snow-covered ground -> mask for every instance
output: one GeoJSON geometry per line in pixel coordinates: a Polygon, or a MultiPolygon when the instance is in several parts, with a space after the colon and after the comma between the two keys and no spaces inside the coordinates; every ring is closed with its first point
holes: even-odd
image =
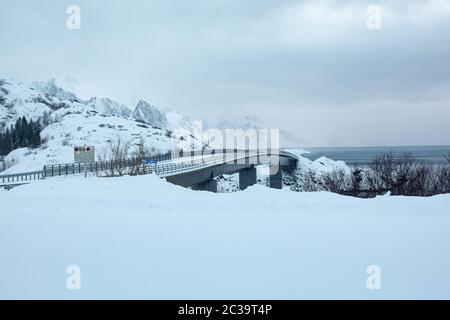
{"type": "Polygon", "coordinates": [[[365,200],[323,192],[301,193],[270,189],[261,185],[255,185],[242,192],[219,194],[189,190],[170,184],[155,176],[111,178],[84,178],[73,176],[40,181],[8,191],[0,190],[0,298],[147,298],[202,299],[229,298],[240,299],[351,298],[371,299],[388,298],[450,298],[450,194],[426,198],[402,197],[381,197],[365,200]],[[68,290],[66,268],[74,264],[81,268],[81,290],[68,290]],[[381,269],[381,290],[367,290],[368,265],[378,265],[381,269]]]}

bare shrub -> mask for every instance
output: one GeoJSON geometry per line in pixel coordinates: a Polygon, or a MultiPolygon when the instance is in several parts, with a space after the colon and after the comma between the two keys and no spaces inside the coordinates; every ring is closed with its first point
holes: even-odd
{"type": "Polygon", "coordinates": [[[389,152],[380,155],[373,159],[369,166],[367,177],[367,181],[369,188],[373,190],[388,189],[392,187],[394,178],[395,163],[395,157],[393,153],[389,152]]]}
{"type": "Polygon", "coordinates": [[[288,186],[294,191],[318,191],[323,190],[348,195],[365,198],[371,197],[390,191],[392,195],[419,196],[430,196],[438,194],[450,193],[450,153],[446,158],[448,164],[438,166],[426,161],[420,161],[414,157],[413,153],[406,152],[398,154],[390,152],[381,154],[374,158],[367,168],[353,168],[350,174],[346,173],[343,169],[336,168],[329,172],[321,174],[313,170],[297,169],[295,172],[283,174],[283,183],[288,186]]]}
{"type": "Polygon", "coordinates": [[[387,152],[380,155],[373,159],[369,165],[369,169],[366,173],[366,181],[370,190],[378,191],[383,190],[391,190],[395,194],[405,194],[413,176],[416,172],[417,168],[417,162],[414,156],[410,152],[405,152],[397,155],[392,152],[387,152]]]}
{"type": "Polygon", "coordinates": [[[449,165],[446,166],[441,168],[439,171],[438,176],[438,182],[440,186],[440,193],[450,193],[450,162],[449,165]]]}
{"type": "Polygon", "coordinates": [[[333,168],[330,172],[322,173],[321,184],[326,191],[337,193],[348,190],[349,188],[349,178],[344,170],[340,168],[333,168]]]}
{"type": "Polygon", "coordinates": [[[130,141],[124,141],[119,136],[114,140],[110,140],[107,147],[103,151],[99,156],[99,160],[109,164],[103,169],[102,174],[108,177],[122,176],[126,174],[128,157],[130,146],[130,141]]]}
{"type": "Polygon", "coordinates": [[[3,162],[0,162],[0,171],[4,171],[15,165],[16,163],[14,158],[10,159],[12,160],[8,160],[4,159],[3,162]]]}
{"type": "Polygon", "coordinates": [[[401,176],[402,180],[402,184],[400,189],[396,190],[396,194],[400,195],[419,196],[427,196],[432,195],[431,188],[432,190],[432,181],[434,174],[433,166],[429,163],[422,163],[413,168],[412,172],[407,175],[406,174],[401,176]]]}
{"type": "Polygon", "coordinates": [[[359,168],[353,168],[351,173],[350,180],[350,191],[355,192],[353,193],[357,194],[362,190],[363,186],[362,187],[364,180],[364,173],[363,169],[359,168]]]}
{"type": "Polygon", "coordinates": [[[442,165],[433,168],[433,172],[430,183],[430,192],[433,194],[443,194],[450,193],[450,165],[442,165]]]}
{"type": "Polygon", "coordinates": [[[298,184],[298,177],[297,170],[287,169],[283,168],[282,175],[283,185],[291,187],[292,190],[296,189],[295,188],[296,184],[298,184]]]}
{"type": "Polygon", "coordinates": [[[146,169],[143,165],[144,160],[150,157],[150,152],[148,148],[146,146],[144,137],[141,136],[139,141],[137,145],[137,149],[132,153],[131,164],[130,168],[129,169],[129,175],[137,175],[145,171],[140,169],[142,168],[146,169]]]}
{"type": "Polygon", "coordinates": [[[309,170],[307,170],[301,174],[298,181],[301,191],[304,191],[309,192],[318,191],[322,190],[320,184],[320,180],[318,176],[315,171],[309,170]]]}
{"type": "Polygon", "coordinates": [[[302,168],[298,168],[298,169],[286,171],[287,172],[283,171],[283,185],[289,186],[292,191],[300,192],[304,191],[307,192],[318,191],[321,189],[319,185],[319,179],[314,171],[306,170],[302,168]]]}
{"type": "Polygon", "coordinates": [[[373,191],[390,190],[393,195],[422,196],[430,196],[442,193],[450,193],[450,165],[438,166],[434,165],[430,162],[420,162],[410,153],[404,153],[397,155],[390,152],[377,156],[370,164],[367,173],[366,181],[369,189],[373,191]]]}

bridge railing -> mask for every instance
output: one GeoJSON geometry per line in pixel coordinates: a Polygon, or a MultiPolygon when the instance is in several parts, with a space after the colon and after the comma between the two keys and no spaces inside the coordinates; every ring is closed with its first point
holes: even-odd
{"type": "Polygon", "coordinates": [[[198,168],[211,166],[212,165],[219,164],[227,162],[234,161],[247,157],[247,155],[242,155],[231,153],[222,153],[218,154],[213,154],[207,157],[197,158],[190,161],[188,156],[185,161],[181,161],[177,163],[157,164],[147,169],[147,172],[154,172],[158,175],[164,176],[174,174],[179,172],[188,171],[198,168]]]}
{"type": "MultiPolygon", "coordinates": [[[[122,160],[118,161],[98,161],[90,163],[82,164],[84,163],[72,163],[49,165],[45,165],[43,169],[44,177],[51,177],[60,176],[83,173],[86,171],[90,173],[93,172],[100,172],[114,168],[124,169],[136,166],[136,159],[132,158],[122,160]]],[[[167,161],[171,159],[171,153],[167,153],[161,155],[150,157],[143,159],[146,161],[155,161],[160,162],[167,161]]]]}

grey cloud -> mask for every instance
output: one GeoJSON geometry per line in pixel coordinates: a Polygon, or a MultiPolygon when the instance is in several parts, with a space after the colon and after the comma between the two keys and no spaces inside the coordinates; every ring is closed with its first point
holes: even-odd
{"type": "Polygon", "coordinates": [[[108,96],[126,102],[135,97],[140,97],[162,106],[174,107],[194,119],[220,120],[230,116],[257,115],[269,126],[279,126],[309,140],[321,141],[325,144],[450,144],[450,93],[450,1],[336,1],[328,0],[306,1],[237,0],[147,1],[76,1],[82,12],[82,28],[78,31],[68,31],[65,26],[67,2],[18,0],[4,3],[0,15],[2,47],[1,76],[29,80],[77,78],[79,92],[86,98],[91,95],[108,96]],[[365,27],[366,9],[371,2],[382,6],[382,30],[370,31],[365,27]],[[361,131],[355,137],[352,126],[361,131]]]}

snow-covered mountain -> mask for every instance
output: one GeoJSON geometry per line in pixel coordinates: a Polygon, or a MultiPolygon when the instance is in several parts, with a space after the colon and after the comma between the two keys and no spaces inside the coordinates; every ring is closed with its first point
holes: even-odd
{"type": "Polygon", "coordinates": [[[76,95],[57,86],[56,84],[56,80],[55,79],[51,79],[51,80],[44,82],[32,82],[30,86],[37,91],[38,91],[44,94],[44,95],[56,98],[60,100],[78,101],[79,102],[81,101],[76,95]]]}
{"type": "Polygon", "coordinates": [[[17,119],[24,116],[29,120],[35,121],[42,117],[46,113],[50,113],[64,107],[77,105],[79,102],[67,100],[62,98],[62,92],[57,90],[52,92],[61,97],[59,98],[49,94],[52,90],[46,91],[47,86],[42,86],[37,89],[26,83],[12,80],[6,80],[0,79],[0,130],[3,130],[15,123],[17,119]]]}
{"type": "Polygon", "coordinates": [[[161,128],[167,128],[167,121],[166,117],[156,106],[149,103],[143,100],[139,100],[134,109],[132,115],[134,119],[142,121],[149,124],[154,127],[161,128]]]}
{"type": "Polygon", "coordinates": [[[116,116],[129,117],[131,116],[132,110],[127,106],[109,98],[103,98],[93,97],[86,102],[87,106],[91,107],[101,114],[112,116],[116,116]]]}
{"type": "Polygon", "coordinates": [[[191,126],[188,118],[175,111],[168,112],[170,122],[166,119],[166,114],[155,106],[143,100],[139,101],[134,109],[111,99],[94,97],[88,100],[84,101],[72,93],[57,86],[54,80],[46,82],[34,82],[30,83],[13,80],[0,80],[0,131],[4,131],[16,122],[18,118],[23,117],[33,121],[47,119],[48,125],[41,131],[41,137],[44,142],[41,146],[35,149],[25,148],[16,149],[6,156],[5,160],[10,167],[7,172],[17,172],[40,169],[46,164],[73,162],[73,147],[77,145],[95,145],[98,156],[109,142],[118,138],[131,143],[131,152],[142,137],[146,143],[152,153],[166,152],[175,148],[189,149],[193,146],[201,148],[201,142],[196,140],[186,131],[175,131],[177,122],[188,128],[191,126]]]}

